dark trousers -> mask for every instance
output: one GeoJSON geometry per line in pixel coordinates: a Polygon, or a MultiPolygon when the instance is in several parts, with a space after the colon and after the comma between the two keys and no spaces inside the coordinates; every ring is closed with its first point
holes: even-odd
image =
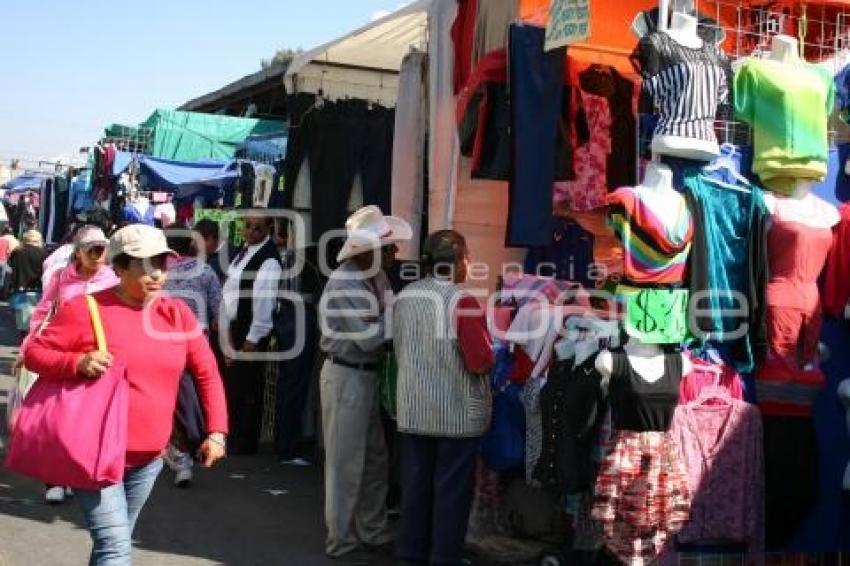
{"type": "Polygon", "coordinates": [[[304,350],[294,359],[279,362],[276,391],[275,420],[275,450],[280,459],[291,459],[298,456],[298,443],[303,435],[303,417],[308,396],[314,368],[316,344],[311,339],[305,343],[304,350]]]}
{"type": "Polygon", "coordinates": [[[265,362],[234,362],[232,366],[226,368],[224,375],[224,382],[227,398],[229,421],[228,453],[234,455],[257,454],[262,423],[265,373],[265,362]]]}
{"type": "Polygon", "coordinates": [[[544,54],[545,30],[529,26],[512,25],[510,29],[511,89],[513,121],[512,137],[514,162],[510,183],[510,199],[507,242],[509,246],[546,246],[552,244],[552,186],[555,179],[557,126],[562,104],[563,87],[564,49],[558,49],[544,54]]]}
{"type": "Polygon", "coordinates": [[[446,438],[401,434],[401,468],[402,490],[401,523],[398,544],[399,558],[405,562],[452,566],[461,564],[470,511],[474,495],[476,460],[480,438],[446,438]]]}

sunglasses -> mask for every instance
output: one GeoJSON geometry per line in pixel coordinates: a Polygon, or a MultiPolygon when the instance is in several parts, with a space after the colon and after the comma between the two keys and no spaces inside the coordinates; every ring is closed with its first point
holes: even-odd
{"type": "Polygon", "coordinates": [[[102,245],[94,245],[84,249],[85,254],[91,257],[100,257],[106,252],[106,247],[102,245]]]}

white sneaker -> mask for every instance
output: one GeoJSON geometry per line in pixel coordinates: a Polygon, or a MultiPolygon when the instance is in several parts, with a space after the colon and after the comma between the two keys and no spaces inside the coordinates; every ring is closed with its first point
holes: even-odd
{"type": "Polygon", "coordinates": [[[193,480],[193,472],[191,468],[178,469],[175,475],[174,485],[179,488],[186,488],[190,487],[193,480]]]}
{"type": "Polygon", "coordinates": [[[55,486],[47,489],[44,494],[44,500],[49,504],[59,504],[64,503],[65,499],[65,488],[61,486],[55,486]]]}

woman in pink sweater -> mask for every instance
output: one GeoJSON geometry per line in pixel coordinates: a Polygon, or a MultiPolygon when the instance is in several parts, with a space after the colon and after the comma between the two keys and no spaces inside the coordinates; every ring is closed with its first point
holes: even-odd
{"type": "MultiPolygon", "coordinates": [[[[106,248],[108,241],[102,230],[95,226],[88,225],[80,228],[73,237],[73,254],[69,263],[63,268],[57,269],[50,278],[37,305],[31,315],[28,334],[21,346],[21,352],[25,351],[31,337],[37,333],[53,313],[63,304],[78,296],[95,292],[112,287],[118,283],[118,279],[111,267],[106,265],[106,248]]],[[[65,487],[46,485],[44,496],[46,503],[55,504],[64,503],[66,492],[65,487]]]]}
{"type": "Polygon", "coordinates": [[[43,324],[58,307],[78,296],[92,293],[115,286],[119,281],[113,269],[106,265],[106,249],[108,241],[102,230],[95,226],[83,226],[75,235],[73,241],[73,256],[67,266],[54,272],[44,290],[41,298],[31,315],[29,330],[29,336],[25,339],[21,348],[23,352],[31,336],[35,335],[43,324]]]}
{"type": "Polygon", "coordinates": [[[117,286],[94,294],[104,326],[108,352],[98,352],[85,297],[80,296],[63,305],[45,329],[31,340],[24,354],[26,367],[40,374],[40,379],[98,379],[115,361],[125,367],[130,388],[126,461],[127,465],[123,483],[98,490],[76,490],[76,497],[94,544],[90,564],[130,565],[132,528],[163,466],[161,455],[169,439],[180,377],[185,367],[194,375],[205,419],[207,436],[197,454],[206,468],[224,456],[227,415],[224,390],[215,359],[198,321],[184,302],[160,294],[165,278],[166,257],[172,254],[161,231],[145,225],[130,225],[116,232],[109,241],[108,254],[119,279],[117,286]]]}

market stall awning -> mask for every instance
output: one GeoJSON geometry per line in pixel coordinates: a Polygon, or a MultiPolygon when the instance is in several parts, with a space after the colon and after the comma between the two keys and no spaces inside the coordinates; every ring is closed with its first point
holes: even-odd
{"type": "Polygon", "coordinates": [[[296,56],[289,66],[284,81],[288,92],[322,92],[332,97],[338,90],[349,96],[370,99],[394,99],[397,86],[397,75],[403,58],[412,48],[425,49],[427,36],[427,16],[432,0],[417,0],[393,13],[368,24],[344,36],[296,56]]]}
{"type": "Polygon", "coordinates": [[[3,185],[1,187],[10,193],[22,192],[30,190],[35,191],[40,190],[43,182],[49,177],[45,174],[31,173],[33,174],[26,173],[12,179],[3,185]]]}

